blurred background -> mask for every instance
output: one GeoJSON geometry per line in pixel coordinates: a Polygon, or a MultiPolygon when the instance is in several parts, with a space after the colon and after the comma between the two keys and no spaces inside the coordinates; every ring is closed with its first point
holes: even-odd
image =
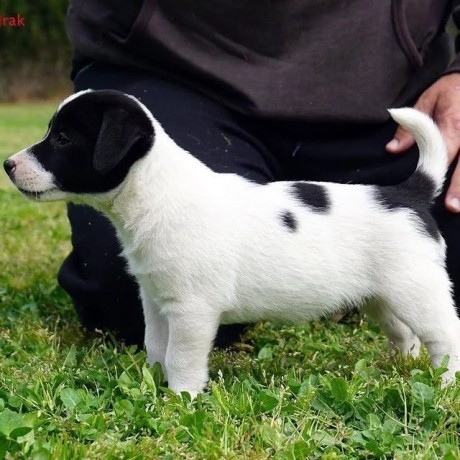
{"type": "Polygon", "coordinates": [[[25,27],[0,27],[0,102],[11,101],[58,98],[67,94],[71,91],[71,85],[69,80],[71,52],[65,29],[65,18],[69,0],[0,0],[0,17],[14,17],[19,14],[25,18],[25,27]]]}

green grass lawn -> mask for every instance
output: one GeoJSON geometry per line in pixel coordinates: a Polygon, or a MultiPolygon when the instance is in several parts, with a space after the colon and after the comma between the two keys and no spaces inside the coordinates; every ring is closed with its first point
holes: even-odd
{"type": "MultiPolygon", "coordinates": [[[[442,390],[439,384],[439,372],[431,370],[426,353],[417,361],[388,355],[384,338],[377,328],[355,317],[343,325],[321,321],[298,327],[280,327],[267,324],[257,325],[248,332],[243,343],[228,351],[214,351],[211,357],[211,380],[208,390],[192,402],[185,396],[172,395],[162,385],[158,369],[146,367],[144,353],[112,343],[100,334],[86,334],[81,330],[69,299],[57,285],[56,273],[69,248],[69,232],[63,203],[38,204],[27,201],[10,186],[5,175],[0,172],[0,458],[64,459],[85,458],[92,459],[191,458],[204,459],[312,459],[387,458],[460,459],[460,384],[442,390]]],[[[43,137],[55,103],[38,104],[0,105],[0,160],[43,137]]]]}

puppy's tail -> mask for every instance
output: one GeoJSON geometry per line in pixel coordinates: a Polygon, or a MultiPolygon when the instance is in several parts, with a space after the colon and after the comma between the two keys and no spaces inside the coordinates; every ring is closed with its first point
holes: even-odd
{"type": "Polygon", "coordinates": [[[431,201],[440,194],[443,186],[448,166],[448,162],[447,149],[443,138],[438,128],[432,119],[427,115],[415,109],[409,108],[389,109],[391,116],[395,121],[412,134],[416,142],[419,149],[419,160],[415,173],[401,185],[416,191],[422,196],[426,197],[431,201]]]}

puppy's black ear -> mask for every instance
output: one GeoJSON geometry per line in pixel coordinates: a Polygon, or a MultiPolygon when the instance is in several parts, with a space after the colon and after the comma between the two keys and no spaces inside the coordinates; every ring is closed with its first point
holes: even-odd
{"type": "Polygon", "coordinates": [[[139,158],[148,150],[151,136],[151,133],[144,132],[143,123],[128,110],[118,107],[107,108],[104,114],[99,134],[96,143],[93,156],[93,164],[96,171],[102,175],[106,175],[122,161],[126,157],[131,154],[136,154],[133,162],[139,158]]]}

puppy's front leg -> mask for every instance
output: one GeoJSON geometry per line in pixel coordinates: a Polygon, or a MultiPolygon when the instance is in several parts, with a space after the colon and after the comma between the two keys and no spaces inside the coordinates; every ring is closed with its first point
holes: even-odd
{"type": "Polygon", "coordinates": [[[141,287],[141,296],[144,314],[145,326],[145,337],[144,341],[147,354],[147,360],[150,365],[153,365],[156,361],[161,364],[165,380],[168,380],[167,370],[165,364],[165,359],[168,342],[168,322],[166,317],[160,313],[158,306],[151,302],[145,291],[141,287]]]}
{"type": "Polygon", "coordinates": [[[166,355],[166,367],[168,375],[169,387],[175,392],[188,391],[193,398],[204,389],[208,379],[208,358],[219,324],[219,318],[215,313],[198,309],[190,310],[188,306],[180,306],[167,314],[169,327],[169,337],[166,355]]]}

